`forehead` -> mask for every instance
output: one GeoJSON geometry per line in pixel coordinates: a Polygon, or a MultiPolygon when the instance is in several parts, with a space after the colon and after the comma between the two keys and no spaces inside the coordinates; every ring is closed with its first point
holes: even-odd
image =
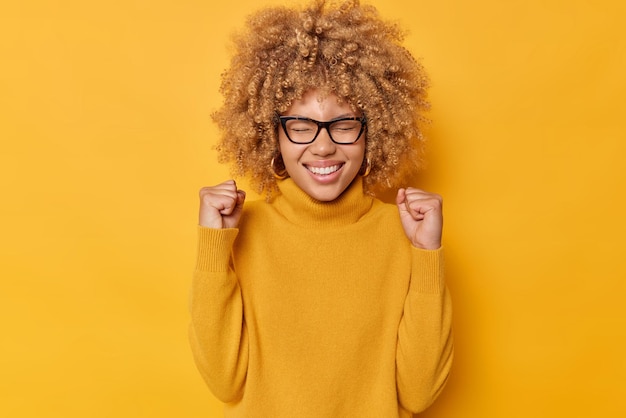
{"type": "Polygon", "coordinates": [[[326,92],[318,89],[310,89],[299,99],[294,100],[291,105],[287,110],[287,114],[307,116],[314,117],[310,115],[313,114],[323,116],[330,114],[334,117],[341,115],[353,115],[354,113],[349,103],[340,100],[335,94],[326,92]]]}

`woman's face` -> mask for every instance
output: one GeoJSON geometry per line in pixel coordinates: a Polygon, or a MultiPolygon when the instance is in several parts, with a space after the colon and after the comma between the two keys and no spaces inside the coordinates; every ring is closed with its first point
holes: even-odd
{"type": "MultiPolygon", "coordinates": [[[[337,144],[332,141],[327,130],[322,128],[314,142],[307,144],[295,144],[288,139],[282,127],[278,126],[278,133],[280,150],[287,172],[297,185],[310,196],[320,201],[332,201],[342,194],[354,179],[359,171],[364,159],[365,149],[365,134],[364,132],[354,144],[337,144]]],[[[320,102],[318,90],[310,90],[299,100],[293,102],[292,106],[281,116],[293,116],[304,117],[323,122],[344,117],[359,117],[362,115],[354,112],[346,102],[338,103],[336,95],[328,95],[320,102]]]]}

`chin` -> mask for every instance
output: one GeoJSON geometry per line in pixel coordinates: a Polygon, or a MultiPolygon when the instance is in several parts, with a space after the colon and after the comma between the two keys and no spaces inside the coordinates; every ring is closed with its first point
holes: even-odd
{"type": "Polygon", "coordinates": [[[298,186],[308,195],[312,198],[322,202],[330,202],[335,200],[341,196],[350,186],[356,177],[356,172],[352,178],[352,173],[340,173],[340,175],[334,178],[330,177],[325,180],[320,180],[315,178],[307,171],[304,176],[296,177],[292,177],[298,186]]]}

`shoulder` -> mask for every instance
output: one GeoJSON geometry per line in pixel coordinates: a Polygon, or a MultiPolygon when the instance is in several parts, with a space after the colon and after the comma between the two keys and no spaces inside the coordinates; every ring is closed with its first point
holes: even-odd
{"type": "Polygon", "coordinates": [[[400,221],[398,210],[396,205],[389,203],[384,202],[378,199],[379,198],[374,198],[371,208],[367,215],[369,217],[373,217],[379,220],[383,220],[394,223],[397,222],[399,225],[399,219],[400,221]]]}
{"type": "Polygon", "coordinates": [[[247,220],[254,219],[265,216],[271,209],[271,205],[267,201],[260,199],[257,200],[247,201],[244,204],[242,216],[242,220],[247,220]]]}
{"type": "Polygon", "coordinates": [[[387,203],[375,198],[371,208],[368,213],[358,222],[372,230],[376,230],[378,234],[393,239],[399,237],[405,237],[404,231],[401,222],[397,206],[395,204],[387,203]]]}

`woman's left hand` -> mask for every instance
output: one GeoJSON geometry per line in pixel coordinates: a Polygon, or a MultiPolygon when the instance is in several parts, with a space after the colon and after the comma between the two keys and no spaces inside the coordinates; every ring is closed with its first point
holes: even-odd
{"type": "Polygon", "coordinates": [[[423,191],[419,189],[409,187],[399,189],[397,194],[396,201],[399,211],[402,225],[407,236],[413,245],[418,248],[430,250],[434,250],[441,247],[442,230],[443,225],[442,204],[442,200],[441,196],[423,191]]]}

